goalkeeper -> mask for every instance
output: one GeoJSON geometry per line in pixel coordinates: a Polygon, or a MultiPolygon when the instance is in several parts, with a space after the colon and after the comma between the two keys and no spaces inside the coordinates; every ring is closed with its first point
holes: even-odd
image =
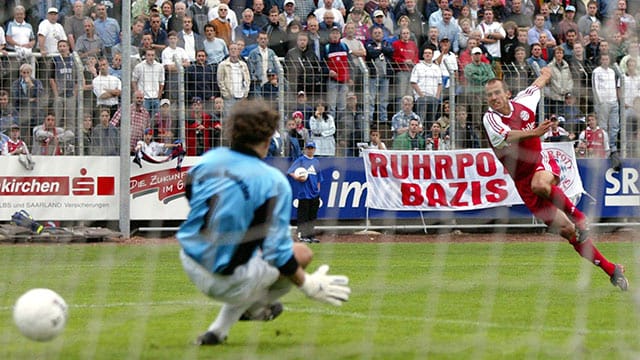
{"type": "Polygon", "coordinates": [[[215,345],[224,342],[232,326],[239,320],[272,320],[284,310],[278,299],[289,291],[293,284],[310,298],[338,306],[349,299],[350,292],[347,276],[327,275],[328,265],[323,265],[311,275],[303,270],[311,262],[312,252],[305,244],[293,242],[289,228],[292,197],[290,185],[282,172],[261,160],[267,155],[271,138],[279,123],[279,114],[262,102],[245,102],[236,105],[225,124],[227,136],[230,140],[230,148],[217,148],[204,154],[199,163],[190,170],[186,182],[186,194],[191,211],[176,235],[182,247],[180,254],[183,267],[192,282],[206,295],[224,303],[216,319],[197,340],[198,345],[215,345]]]}

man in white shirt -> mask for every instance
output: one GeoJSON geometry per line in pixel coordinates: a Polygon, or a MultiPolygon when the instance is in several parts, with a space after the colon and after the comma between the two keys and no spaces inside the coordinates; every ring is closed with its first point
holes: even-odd
{"type": "Polygon", "coordinates": [[[189,16],[185,16],[183,20],[183,29],[178,34],[178,41],[177,46],[184,49],[190,62],[193,63],[196,61],[196,51],[204,49],[203,37],[193,31],[193,19],[189,16]]]}
{"type": "Polygon", "coordinates": [[[163,93],[165,80],[165,76],[164,67],[155,60],[155,49],[145,49],[145,60],[135,66],[132,75],[132,83],[131,85],[133,90],[141,90],[144,94],[144,108],[150,113],[152,118],[158,112],[160,99],[163,93]]]}
{"type": "Polygon", "coordinates": [[[32,25],[25,21],[26,11],[24,7],[19,5],[14,8],[14,20],[10,21],[7,25],[6,37],[7,47],[8,50],[14,50],[17,52],[27,52],[31,55],[31,50],[35,45],[36,41],[32,25]]]}
{"type": "Polygon", "coordinates": [[[165,90],[164,97],[173,100],[178,100],[178,79],[179,73],[177,64],[182,64],[183,68],[189,67],[190,63],[187,53],[184,48],[178,47],[177,48],[178,38],[177,32],[171,30],[168,34],[168,45],[162,52],[162,63],[166,71],[165,74],[165,81],[168,85],[165,90]]]}
{"type": "Polygon", "coordinates": [[[416,102],[418,115],[427,123],[433,123],[436,119],[437,107],[440,100],[442,88],[442,74],[439,65],[432,62],[434,52],[433,48],[428,46],[423,51],[423,60],[418,63],[412,70],[410,78],[410,82],[414,92],[414,97],[416,102]]]}
{"type": "Polygon", "coordinates": [[[57,23],[58,17],[58,9],[53,7],[48,9],[47,18],[40,23],[38,27],[38,43],[41,55],[44,56],[58,54],[58,40],[67,40],[66,32],[61,24],[57,23]]]}
{"type": "Polygon", "coordinates": [[[92,80],[93,91],[97,99],[97,108],[108,108],[110,113],[110,118],[116,112],[119,106],[119,98],[121,94],[121,80],[112,75],[109,75],[109,61],[105,58],[99,59],[99,75],[92,80]]]}
{"type": "Polygon", "coordinates": [[[615,171],[619,171],[621,166],[618,151],[618,138],[620,127],[618,95],[617,91],[620,84],[619,79],[616,79],[615,71],[610,66],[610,58],[608,53],[604,53],[600,55],[600,66],[593,70],[592,79],[592,84],[595,109],[598,116],[598,125],[608,133],[611,162],[611,167],[615,171]]]}

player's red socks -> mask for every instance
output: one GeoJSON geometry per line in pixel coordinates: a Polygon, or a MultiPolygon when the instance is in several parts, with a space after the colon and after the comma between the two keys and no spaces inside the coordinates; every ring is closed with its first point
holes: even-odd
{"type": "Polygon", "coordinates": [[[591,239],[586,240],[581,243],[577,241],[576,236],[569,242],[579,254],[584,258],[588,260],[597,266],[601,268],[610,276],[612,275],[615,269],[615,265],[607,260],[599,251],[593,243],[591,239]]]}
{"type": "Polygon", "coordinates": [[[552,185],[550,194],[549,199],[557,208],[561,210],[571,218],[574,222],[576,226],[579,230],[585,230],[587,222],[586,216],[581,212],[565,194],[558,186],[552,185]]]}

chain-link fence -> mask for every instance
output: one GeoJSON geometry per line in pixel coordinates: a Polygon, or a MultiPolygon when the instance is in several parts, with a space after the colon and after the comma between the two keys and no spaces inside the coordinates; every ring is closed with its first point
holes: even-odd
{"type": "MultiPolygon", "coordinates": [[[[131,150],[144,139],[145,129],[151,128],[153,141],[168,144],[182,140],[188,155],[200,155],[210,148],[226,144],[223,131],[224,119],[232,105],[246,98],[263,98],[281,113],[283,121],[279,137],[296,136],[302,141],[316,141],[321,156],[358,156],[360,147],[371,146],[370,132],[377,131],[388,149],[406,149],[405,133],[412,132],[410,121],[415,117],[419,122],[419,142],[414,141],[409,148],[441,150],[488,146],[482,130],[482,117],[487,108],[483,85],[489,77],[482,79],[476,73],[482,65],[462,61],[452,54],[442,56],[436,51],[433,58],[441,64],[410,65],[391,62],[382,55],[375,58],[343,55],[347,62],[334,57],[324,62],[303,54],[267,61],[251,56],[235,59],[231,56],[217,64],[207,64],[205,52],[202,59],[190,62],[174,55],[169,66],[135,57],[132,66],[132,84],[121,84],[122,60],[117,53],[109,60],[90,57],[80,58],[74,54],[49,56],[9,54],[1,59],[0,121],[7,136],[17,127],[21,137],[35,155],[118,155],[119,121],[132,121],[131,150]],[[119,89],[123,86],[132,86],[132,116],[123,116],[118,111],[121,104],[119,89]],[[440,86],[433,80],[433,74],[440,74],[440,86]]],[[[614,82],[599,84],[594,91],[594,67],[580,62],[568,62],[566,68],[552,71],[567,77],[553,81],[545,90],[538,111],[539,119],[557,117],[559,126],[567,130],[566,139],[575,141],[576,148],[591,144],[587,115],[595,114],[599,126],[609,135],[609,150],[619,150],[623,157],[640,157],[637,123],[640,104],[637,81],[615,64],[610,68],[614,75],[614,82]],[[614,93],[615,98],[607,101],[601,97],[614,93]]],[[[533,82],[539,71],[527,63],[501,64],[488,65],[495,75],[498,66],[505,82],[514,96],[533,82]]],[[[289,156],[288,148],[273,151],[271,156],[289,156]]],[[[583,155],[597,155],[595,151],[583,155]]]]}

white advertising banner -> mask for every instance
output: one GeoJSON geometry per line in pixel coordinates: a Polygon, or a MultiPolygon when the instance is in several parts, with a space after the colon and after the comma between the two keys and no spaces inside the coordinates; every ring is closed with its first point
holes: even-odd
{"type": "Polygon", "coordinates": [[[26,210],[37,220],[93,220],[118,219],[119,209],[118,178],[118,158],[96,157],[32,156],[35,163],[34,170],[27,170],[19,161],[19,156],[1,156],[0,161],[0,219],[8,221],[14,213],[20,210],[26,210]]]}
{"type": "Polygon", "coordinates": [[[130,186],[131,202],[130,206],[131,212],[131,220],[165,219],[180,220],[186,219],[189,209],[188,203],[186,199],[184,185],[188,169],[198,162],[199,157],[185,157],[182,163],[181,171],[176,170],[177,159],[165,163],[155,164],[142,161],[142,167],[132,164],[130,186]]]}
{"type": "MultiPolygon", "coordinates": [[[[474,210],[493,207],[523,204],[513,182],[491,149],[465,149],[448,151],[395,151],[363,150],[363,156],[368,190],[366,203],[369,208],[399,211],[439,211],[474,210]]],[[[572,143],[543,143],[543,151],[550,151],[557,160],[562,172],[559,186],[571,197],[579,196],[583,191],[572,143]]]]}

